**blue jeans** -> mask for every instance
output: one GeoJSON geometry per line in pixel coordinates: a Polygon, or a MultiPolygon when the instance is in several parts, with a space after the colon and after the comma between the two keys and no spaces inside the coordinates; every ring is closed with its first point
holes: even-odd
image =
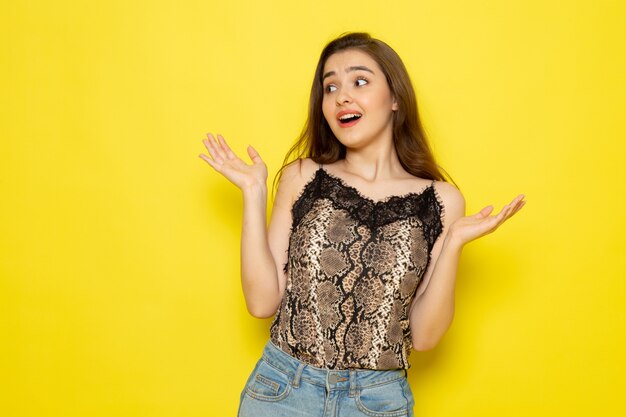
{"type": "Polygon", "coordinates": [[[403,369],[395,370],[368,370],[356,369],[342,370],[320,369],[299,361],[281,350],[269,341],[265,347],[261,358],[257,363],[241,394],[238,417],[386,417],[413,416],[414,399],[403,369]]]}

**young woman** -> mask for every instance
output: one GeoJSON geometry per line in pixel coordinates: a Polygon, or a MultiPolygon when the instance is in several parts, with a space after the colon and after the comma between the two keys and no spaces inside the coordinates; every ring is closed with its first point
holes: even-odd
{"type": "Polygon", "coordinates": [[[267,167],[253,146],[248,147],[251,166],[236,156],[221,135],[203,141],[210,155],[199,156],[242,190],[244,202],[241,253],[242,284],[247,307],[252,316],[266,318],[275,315],[270,331],[271,336],[242,393],[238,416],[371,416],[413,416],[413,397],[406,379],[410,349],[423,350],[434,348],[450,325],[453,317],[456,272],[463,245],[496,229],[525,205],[521,194],[494,216],[490,205],[470,216],[465,216],[465,201],[458,189],[446,181],[431,152],[420,123],[413,87],[401,59],[387,44],[364,33],[348,33],[330,42],[323,50],[314,76],[308,119],[299,141],[291,148],[282,167],[269,227],[266,231],[267,167]],[[286,163],[296,150],[302,151],[294,161],[286,163]]]}

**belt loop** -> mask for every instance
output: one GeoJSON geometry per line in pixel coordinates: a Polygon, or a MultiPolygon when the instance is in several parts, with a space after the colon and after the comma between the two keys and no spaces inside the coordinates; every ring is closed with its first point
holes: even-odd
{"type": "Polygon", "coordinates": [[[299,388],[300,384],[300,381],[303,370],[306,365],[305,363],[300,363],[296,371],[292,385],[295,388],[299,388]]]}
{"type": "Polygon", "coordinates": [[[350,385],[349,397],[355,397],[356,395],[356,389],[357,385],[356,376],[356,372],[354,369],[350,369],[349,371],[350,385]]]}

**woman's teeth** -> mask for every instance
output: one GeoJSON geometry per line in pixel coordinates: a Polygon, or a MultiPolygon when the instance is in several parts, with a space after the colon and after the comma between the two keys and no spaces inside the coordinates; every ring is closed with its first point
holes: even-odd
{"type": "Polygon", "coordinates": [[[341,123],[347,123],[360,118],[363,115],[359,114],[344,114],[346,115],[342,115],[339,119],[341,123]]]}

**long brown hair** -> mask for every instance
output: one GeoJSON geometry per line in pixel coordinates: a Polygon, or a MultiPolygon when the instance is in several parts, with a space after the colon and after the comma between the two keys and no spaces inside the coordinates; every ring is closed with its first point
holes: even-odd
{"type": "Polygon", "coordinates": [[[307,120],[298,139],[285,156],[282,166],[275,176],[274,185],[279,181],[283,169],[292,161],[306,156],[318,163],[327,164],[345,158],[346,150],[333,133],[322,112],[323,89],[323,71],[327,59],[335,53],[349,49],[357,49],[370,55],[379,65],[384,73],[391,92],[398,104],[398,109],[393,112],[393,140],[400,163],[406,171],[420,178],[444,181],[451,177],[436,162],[419,118],[415,93],[408,73],[401,59],[395,51],[385,43],[372,37],[366,32],[345,33],[328,43],[323,50],[318,62],[311,90],[307,120]]]}

